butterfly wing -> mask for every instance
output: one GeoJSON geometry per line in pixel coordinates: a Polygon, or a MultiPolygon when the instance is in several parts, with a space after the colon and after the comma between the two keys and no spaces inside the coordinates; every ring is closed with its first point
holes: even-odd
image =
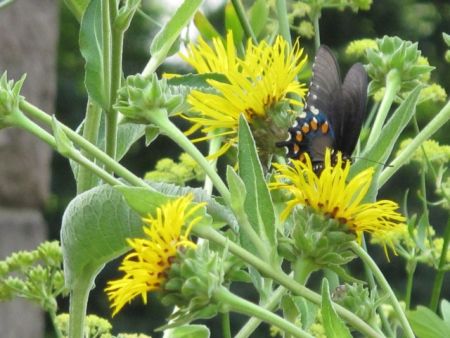
{"type": "Polygon", "coordinates": [[[333,107],[328,114],[335,134],[335,148],[348,157],[350,157],[356,145],[361,129],[364,120],[366,116],[367,86],[368,84],[367,74],[362,64],[358,63],[353,65],[346,75],[339,93],[334,97],[333,107]]]}
{"type": "Polygon", "coordinates": [[[333,104],[336,94],[339,93],[341,87],[341,83],[338,64],[336,59],[329,48],[325,45],[321,45],[317,52],[314,63],[312,68],[313,74],[309,87],[309,91],[306,103],[305,110],[309,109],[314,110],[314,108],[328,115],[334,109],[333,104]]]}

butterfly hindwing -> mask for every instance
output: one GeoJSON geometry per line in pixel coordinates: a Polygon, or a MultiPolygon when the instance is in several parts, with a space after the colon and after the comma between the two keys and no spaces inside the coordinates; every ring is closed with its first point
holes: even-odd
{"type": "Polygon", "coordinates": [[[348,157],[350,157],[356,145],[361,129],[364,120],[366,116],[367,86],[368,82],[367,78],[367,74],[362,64],[358,63],[353,65],[346,75],[342,86],[339,93],[334,99],[333,108],[328,115],[335,133],[335,149],[340,151],[348,157]]]}
{"type": "Polygon", "coordinates": [[[295,124],[288,130],[289,136],[286,141],[278,142],[277,145],[287,147],[287,157],[303,160],[306,152],[314,164],[315,170],[320,171],[323,164],[326,148],[341,151],[345,159],[350,157],[356,145],[365,115],[365,109],[367,97],[367,74],[363,66],[359,63],[352,66],[341,85],[338,62],[327,46],[322,45],[317,52],[313,66],[313,74],[309,87],[309,91],[304,110],[296,119],[295,124]]]}

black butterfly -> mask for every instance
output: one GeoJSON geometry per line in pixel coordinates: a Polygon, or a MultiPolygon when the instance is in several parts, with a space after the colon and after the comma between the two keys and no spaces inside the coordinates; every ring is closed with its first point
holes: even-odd
{"type": "Polygon", "coordinates": [[[303,160],[306,152],[311,159],[314,169],[317,173],[322,170],[326,147],[330,148],[335,155],[339,150],[345,159],[349,159],[356,145],[366,113],[367,87],[367,74],[361,63],[354,64],[346,75],[342,85],[337,61],[328,46],[322,45],[317,52],[313,66],[313,75],[309,87],[309,91],[303,113],[298,116],[293,126],[288,129],[289,137],[286,141],[276,143],[280,147],[287,147],[287,157],[303,160]]]}

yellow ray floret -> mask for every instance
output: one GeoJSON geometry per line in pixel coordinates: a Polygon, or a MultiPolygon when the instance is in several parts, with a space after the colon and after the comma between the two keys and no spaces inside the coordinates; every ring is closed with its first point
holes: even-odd
{"type": "Polygon", "coordinates": [[[240,59],[236,53],[231,32],[228,32],[226,47],[219,38],[213,39],[213,49],[200,38],[197,45],[189,44],[187,55],[181,56],[200,73],[218,73],[226,76],[227,82],[222,82],[210,79],[208,83],[215,89],[217,93],[207,93],[197,90],[193,90],[187,99],[194,114],[185,118],[193,123],[193,130],[200,130],[205,133],[214,135],[206,138],[215,137],[219,134],[226,135],[226,148],[235,143],[238,124],[240,114],[244,114],[250,125],[256,117],[262,119],[266,118],[269,110],[278,103],[285,102],[295,106],[301,106],[306,92],[306,86],[297,81],[296,77],[305,64],[307,59],[299,45],[298,40],[291,49],[288,44],[281,36],[277,37],[272,46],[264,41],[255,46],[251,40],[248,41],[244,57],[240,59]]]}
{"type": "Polygon", "coordinates": [[[396,211],[398,207],[397,203],[389,200],[382,200],[371,203],[362,203],[369,189],[372,181],[374,170],[371,168],[364,170],[348,181],[350,166],[350,161],[343,162],[341,153],[337,153],[335,166],[332,164],[330,152],[327,148],[323,170],[319,176],[314,171],[312,163],[307,153],[304,162],[293,160],[291,165],[273,164],[277,171],[275,175],[275,182],[271,184],[271,189],[280,189],[289,191],[292,195],[281,215],[283,221],[287,218],[295,206],[300,205],[308,206],[317,212],[335,219],[346,226],[350,231],[354,232],[359,243],[364,232],[370,233],[379,242],[393,246],[393,239],[395,234],[404,234],[406,230],[405,217],[396,211]]]}
{"type": "Polygon", "coordinates": [[[118,280],[110,281],[105,289],[113,311],[113,316],[119,312],[125,304],[140,295],[146,305],[148,292],[160,290],[167,277],[167,273],[176,256],[177,250],[180,246],[185,247],[195,248],[195,243],[191,242],[188,237],[193,226],[200,221],[201,217],[191,218],[197,210],[205,205],[204,203],[191,206],[192,195],[188,195],[166,203],[157,209],[155,218],[149,214],[147,218],[143,218],[145,238],[127,239],[127,244],[134,250],[125,257],[119,269],[126,274],[118,280]]]}

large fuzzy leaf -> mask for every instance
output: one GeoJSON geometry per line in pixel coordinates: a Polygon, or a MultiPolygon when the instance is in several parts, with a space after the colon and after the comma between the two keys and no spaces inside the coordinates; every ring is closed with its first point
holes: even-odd
{"type": "Polygon", "coordinates": [[[126,238],[142,236],[142,223],[139,215],[130,208],[124,200],[121,193],[106,184],[80,194],[70,202],[63,216],[61,232],[61,242],[64,259],[64,270],[66,282],[69,289],[78,278],[88,278],[93,279],[94,276],[86,276],[86,274],[98,273],[106,263],[127,251],[126,238]]]}

